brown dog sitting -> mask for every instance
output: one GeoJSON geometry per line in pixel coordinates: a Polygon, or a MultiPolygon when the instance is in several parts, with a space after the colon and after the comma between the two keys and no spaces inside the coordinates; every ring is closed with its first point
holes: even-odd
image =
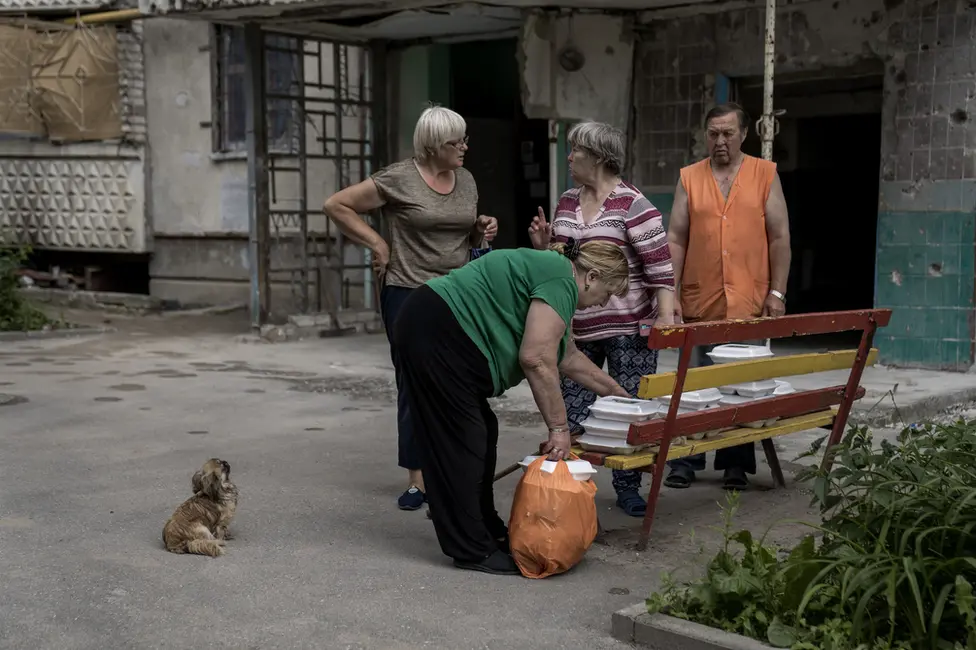
{"type": "Polygon", "coordinates": [[[191,480],[194,495],[179,506],[166,523],[163,530],[163,540],[167,550],[174,553],[186,553],[208,555],[216,558],[224,553],[225,540],[231,539],[227,529],[236,512],[238,493],[237,487],[229,480],[230,467],[228,462],[213,457],[205,463],[201,469],[194,474],[191,480]]]}

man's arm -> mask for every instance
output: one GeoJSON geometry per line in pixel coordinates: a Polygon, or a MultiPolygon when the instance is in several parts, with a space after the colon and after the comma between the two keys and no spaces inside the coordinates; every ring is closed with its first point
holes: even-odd
{"type": "MultiPolygon", "coordinates": [[[[779,175],[775,174],[765,208],[766,214],[766,232],[767,236],[770,268],[770,289],[785,295],[786,293],[791,261],[791,250],[788,211],[779,175]]],[[[779,316],[785,314],[785,303],[771,294],[767,297],[762,315],[779,316]]]]}
{"type": "Polygon", "coordinates": [[[683,274],[683,269],[687,248],[690,224],[689,215],[688,197],[680,178],[675,189],[674,200],[670,216],[667,236],[675,281],[675,292],[674,301],[676,317],[680,315],[681,311],[680,293],[683,274]]]}

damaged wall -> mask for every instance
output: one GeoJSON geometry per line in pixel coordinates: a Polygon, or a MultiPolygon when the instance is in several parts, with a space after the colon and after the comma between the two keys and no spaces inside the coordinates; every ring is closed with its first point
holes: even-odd
{"type": "Polygon", "coordinates": [[[32,245],[35,249],[136,253],[146,252],[151,248],[145,203],[146,168],[144,164],[146,127],[143,89],[142,22],[136,21],[116,27],[116,50],[118,58],[117,109],[121,117],[121,137],[103,142],[52,143],[42,138],[9,138],[0,143],[0,243],[32,245]]]}
{"type": "Polygon", "coordinates": [[[882,169],[877,254],[876,305],[894,308],[893,320],[879,343],[884,359],[901,364],[967,370],[973,363],[974,242],[976,238],[976,87],[976,48],[972,45],[976,29],[976,12],[969,3],[940,0],[933,2],[910,2],[901,7],[888,30],[882,141],[882,169]]]}
{"type": "Polygon", "coordinates": [[[610,123],[626,131],[629,119],[634,39],[630,18],[609,15],[583,14],[558,18],[551,14],[534,13],[528,15],[523,26],[519,54],[523,82],[522,97],[527,117],[534,119],[592,120],[610,123]],[[560,64],[560,54],[570,45],[582,56],[579,69],[570,71],[560,64]]]}

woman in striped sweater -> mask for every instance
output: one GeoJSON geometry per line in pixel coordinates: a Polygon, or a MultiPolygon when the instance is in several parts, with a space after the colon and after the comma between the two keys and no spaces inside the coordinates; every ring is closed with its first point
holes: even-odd
{"type": "MultiPolygon", "coordinates": [[[[604,123],[584,122],[573,126],[567,135],[571,150],[568,160],[572,177],[578,186],[567,191],[560,197],[553,220],[549,223],[542,208],[531,224],[529,234],[535,248],[544,249],[551,243],[564,242],[570,238],[583,242],[596,240],[611,241],[619,245],[627,257],[630,268],[629,291],[625,297],[612,297],[606,305],[577,311],[573,321],[573,334],[578,348],[600,367],[607,362],[609,375],[635,397],[642,376],[656,373],[658,352],[647,348],[647,340],[639,335],[639,321],[654,320],[661,326],[674,323],[674,273],[661,214],[637,188],[620,178],[625,159],[624,136],[620,130],[604,123]]],[[[641,472],[614,470],[613,481],[618,506],[631,516],[643,516],[647,502],[640,496],[641,472]]],[[[563,377],[562,390],[570,426],[575,429],[587,416],[596,395],[569,379],[563,377]]]]}

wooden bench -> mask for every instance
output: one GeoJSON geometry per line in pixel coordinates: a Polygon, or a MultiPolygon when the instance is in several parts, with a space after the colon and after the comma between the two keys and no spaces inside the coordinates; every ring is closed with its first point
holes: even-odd
{"type": "Polygon", "coordinates": [[[653,328],[651,323],[642,323],[641,327],[651,349],[680,349],[677,371],[643,376],[638,395],[644,399],[673,395],[666,417],[630,425],[627,444],[646,447],[630,455],[615,455],[574,448],[574,453],[593,464],[613,469],[639,470],[653,475],[638,548],[645,550],[650,533],[667,461],[751,442],[761,441],[776,487],[784,487],[785,481],[772,438],[816,428],[831,429],[826,449],[840,442],[854,401],[865,394],[859,383],[865,366],[874,363],[878,352],[872,346],[876,329],[888,325],[892,311],[878,309],[688,324],[665,328],[653,328]],[[791,355],[693,368],[689,368],[693,349],[697,346],[843,332],[863,331],[858,350],[791,355]],[[677,415],[682,392],[734,384],[842,369],[851,369],[846,384],[761,399],[738,406],[725,406],[677,415]],[[741,425],[778,417],[773,425],[750,429],[741,425]],[[692,440],[688,436],[728,429],[700,440],[692,440]]]}

